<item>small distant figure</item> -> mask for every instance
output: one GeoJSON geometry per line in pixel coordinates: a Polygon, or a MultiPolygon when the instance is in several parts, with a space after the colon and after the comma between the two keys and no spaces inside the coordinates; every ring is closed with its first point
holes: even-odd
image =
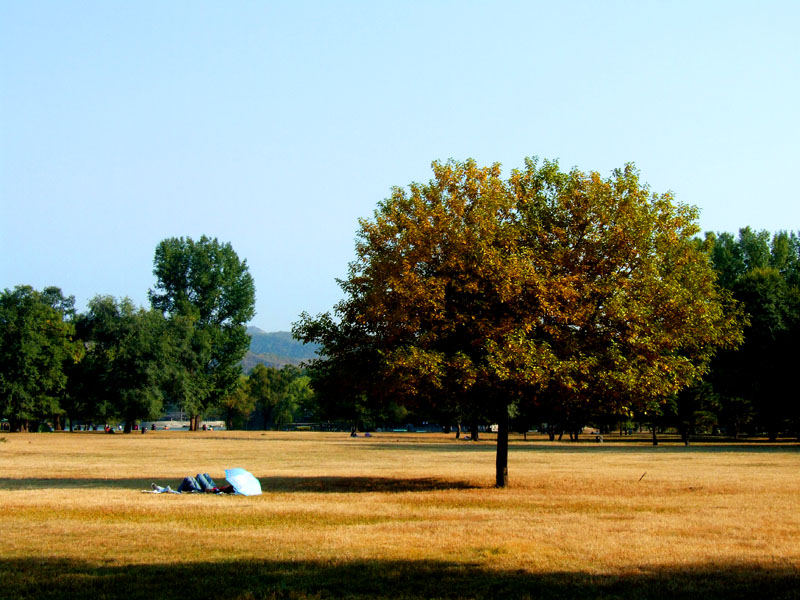
{"type": "Polygon", "coordinates": [[[156,426],[154,421],[151,426],[151,430],[155,431],[156,430],[156,426]]]}
{"type": "Polygon", "coordinates": [[[372,437],[370,433],[368,432],[367,431],[364,435],[364,437],[372,437]]]}
{"type": "Polygon", "coordinates": [[[207,425],[204,423],[202,426],[202,430],[205,431],[207,430],[207,425]]]}
{"type": "Polygon", "coordinates": [[[600,434],[599,433],[596,437],[596,442],[599,443],[603,443],[603,436],[600,434]]]}

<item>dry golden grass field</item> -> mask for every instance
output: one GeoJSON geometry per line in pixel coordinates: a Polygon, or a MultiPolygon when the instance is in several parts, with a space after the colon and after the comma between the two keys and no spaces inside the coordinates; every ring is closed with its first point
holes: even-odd
{"type": "Polygon", "coordinates": [[[510,488],[494,489],[494,441],[464,442],[439,434],[380,434],[352,439],[345,433],[211,432],[158,432],[131,435],[94,433],[0,434],[0,598],[333,598],[800,598],[800,447],[796,444],[699,444],[688,447],[664,440],[658,447],[626,438],[601,444],[512,439],[509,458],[510,488]],[[225,467],[245,467],[260,479],[265,494],[254,497],[195,494],[141,494],[153,482],[176,487],[184,476],[206,471],[223,484],[225,467]]]}

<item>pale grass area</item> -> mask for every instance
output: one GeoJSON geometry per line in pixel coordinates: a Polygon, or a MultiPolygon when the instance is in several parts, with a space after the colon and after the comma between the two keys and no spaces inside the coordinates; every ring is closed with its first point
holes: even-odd
{"type": "Polygon", "coordinates": [[[44,557],[113,565],[145,565],[244,560],[343,562],[365,560],[442,561],[489,569],[622,575],[697,566],[744,564],[767,569],[800,570],[800,451],[797,446],[683,446],[675,445],[563,443],[513,440],[510,455],[510,489],[497,490],[493,486],[494,442],[470,443],[435,434],[376,434],[371,438],[350,439],[345,433],[213,432],[150,432],[141,434],[5,434],[0,447],[0,558],[9,559],[44,557]],[[261,479],[265,493],[259,497],[141,494],[153,482],[176,487],[184,476],[208,471],[221,485],[225,467],[245,467],[261,479]]]}

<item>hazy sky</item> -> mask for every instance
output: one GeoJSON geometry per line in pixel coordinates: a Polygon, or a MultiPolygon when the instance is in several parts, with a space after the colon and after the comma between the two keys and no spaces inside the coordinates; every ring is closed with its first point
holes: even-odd
{"type": "Polygon", "coordinates": [[[257,286],[257,314],[252,324],[267,330],[287,330],[302,310],[315,314],[329,309],[341,296],[334,278],[346,276],[359,217],[368,217],[393,186],[429,180],[431,160],[475,158],[481,165],[499,161],[509,170],[534,155],[608,175],[612,169],[634,161],[653,191],[674,190],[678,200],[700,207],[702,229],[734,232],[746,225],[771,231],[800,229],[797,181],[800,158],[800,2],[667,1],[515,2],[420,1],[150,2],[0,0],[0,287],[56,285],[76,297],[80,310],[94,294],[125,295],[146,306],[155,246],[166,237],[210,235],[230,244],[248,264],[257,286]]]}

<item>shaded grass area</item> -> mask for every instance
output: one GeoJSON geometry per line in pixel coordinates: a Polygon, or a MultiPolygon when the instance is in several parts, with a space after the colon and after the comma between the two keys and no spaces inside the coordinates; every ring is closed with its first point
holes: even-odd
{"type": "Polygon", "coordinates": [[[770,569],[750,564],[705,564],[679,568],[661,567],[637,570],[617,575],[562,571],[543,574],[489,569],[484,566],[440,561],[402,561],[380,560],[340,562],[296,561],[243,561],[145,565],[99,565],[79,560],[30,559],[0,560],[0,599],[92,597],[97,600],[122,598],[137,599],[171,596],[197,598],[222,597],[229,599],[291,598],[296,599],[349,598],[401,599],[408,598],[517,598],[521,599],[610,598],[623,599],[700,598],[704,600],[767,597],[773,599],[799,598],[800,573],[792,567],[770,569]]]}
{"type": "MultiPolygon", "coordinates": [[[[409,478],[333,476],[296,477],[280,476],[259,476],[263,489],[273,492],[346,493],[386,492],[391,493],[435,491],[455,489],[475,489],[482,487],[470,482],[437,478],[409,478]]],[[[109,489],[113,488],[150,490],[150,483],[156,481],[162,485],[171,485],[176,489],[181,481],[166,481],[155,478],[126,478],[116,479],[94,478],[0,478],[0,490],[78,489],[109,489]]]]}

